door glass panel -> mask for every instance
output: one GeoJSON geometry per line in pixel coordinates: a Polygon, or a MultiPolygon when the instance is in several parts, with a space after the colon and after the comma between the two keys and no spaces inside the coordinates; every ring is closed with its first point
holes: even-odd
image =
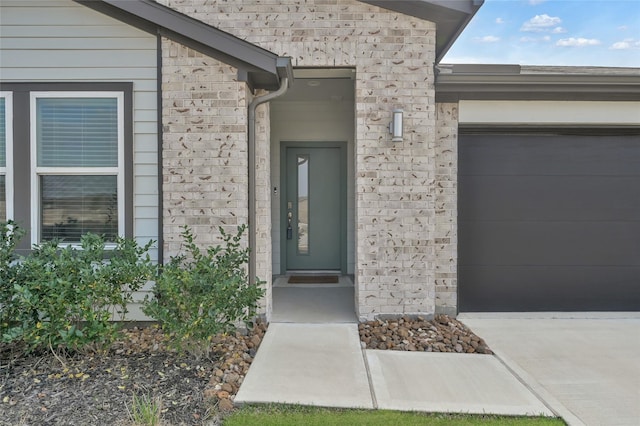
{"type": "Polygon", "coordinates": [[[298,213],[298,235],[297,246],[298,254],[307,255],[309,252],[309,208],[309,155],[297,155],[298,187],[297,207],[298,213]]]}

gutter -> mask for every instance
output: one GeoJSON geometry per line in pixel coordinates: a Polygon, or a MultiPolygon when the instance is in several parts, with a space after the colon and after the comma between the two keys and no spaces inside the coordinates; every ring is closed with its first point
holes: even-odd
{"type": "Polygon", "coordinates": [[[249,259],[248,272],[250,285],[255,285],[256,281],[256,200],[255,196],[256,190],[256,157],[255,159],[256,144],[255,140],[256,112],[257,107],[262,104],[270,101],[284,94],[288,88],[288,77],[283,77],[280,81],[280,86],[278,90],[259,97],[254,97],[248,107],[248,187],[248,226],[249,259]]]}
{"type": "Polygon", "coordinates": [[[640,74],[636,69],[612,68],[597,69],[585,67],[539,67],[535,66],[523,67],[519,65],[498,65],[457,64],[453,65],[440,65],[436,67],[435,87],[436,91],[436,102],[458,102],[462,100],[532,100],[577,101],[640,101],[640,74]]]}

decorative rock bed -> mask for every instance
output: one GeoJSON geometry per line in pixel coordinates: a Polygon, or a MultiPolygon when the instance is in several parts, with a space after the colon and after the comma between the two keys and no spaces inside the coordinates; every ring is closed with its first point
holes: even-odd
{"type": "Polygon", "coordinates": [[[432,321],[419,316],[414,318],[406,316],[397,319],[387,320],[375,320],[359,324],[359,335],[364,348],[371,349],[409,351],[493,354],[483,339],[474,334],[470,329],[460,322],[446,315],[436,315],[432,321]]]}
{"type": "Polygon", "coordinates": [[[237,333],[233,335],[222,335],[214,337],[212,349],[218,356],[221,361],[217,366],[204,392],[204,398],[210,400],[217,401],[220,411],[230,411],[233,407],[233,399],[247,373],[267,328],[266,323],[258,322],[247,334],[237,333]]]}

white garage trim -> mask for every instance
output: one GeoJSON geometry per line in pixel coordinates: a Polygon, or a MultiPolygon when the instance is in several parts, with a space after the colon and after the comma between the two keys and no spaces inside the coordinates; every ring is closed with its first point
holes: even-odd
{"type": "Polygon", "coordinates": [[[611,125],[640,126],[640,102],[586,101],[495,101],[461,100],[459,104],[459,124],[464,125],[513,125],[520,124],[533,125],[611,125]]]}

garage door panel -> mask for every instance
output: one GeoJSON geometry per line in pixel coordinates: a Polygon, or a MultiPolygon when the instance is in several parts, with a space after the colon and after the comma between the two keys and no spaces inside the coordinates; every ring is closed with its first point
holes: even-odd
{"type": "Polygon", "coordinates": [[[460,196],[459,211],[461,216],[480,221],[488,220],[523,221],[547,221],[551,220],[578,221],[618,220],[623,221],[637,220],[640,207],[640,176],[513,176],[507,179],[503,176],[461,176],[459,191],[460,196]]]}
{"type": "Polygon", "coordinates": [[[640,222],[495,222],[459,223],[460,230],[459,255],[461,264],[466,265],[627,265],[640,266],[640,222]]]}
{"type": "Polygon", "coordinates": [[[640,152],[638,148],[640,136],[563,136],[553,137],[542,135],[473,135],[459,155],[459,165],[462,175],[616,175],[638,176],[640,172],[640,152]]]}
{"type": "Polygon", "coordinates": [[[458,259],[459,309],[463,311],[519,311],[640,310],[640,135],[614,134],[608,136],[531,134],[461,134],[459,141],[458,259]]]}
{"type": "Polygon", "coordinates": [[[460,288],[460,310],[465,312],[482,311],[634,311],[640,310],[640,267],[568,267],[564,266],[526,267],[503,266],[499,267],[467,266],[459,268],[459,281],[474,282],[475,286],[465,286],[460,288]]]}

